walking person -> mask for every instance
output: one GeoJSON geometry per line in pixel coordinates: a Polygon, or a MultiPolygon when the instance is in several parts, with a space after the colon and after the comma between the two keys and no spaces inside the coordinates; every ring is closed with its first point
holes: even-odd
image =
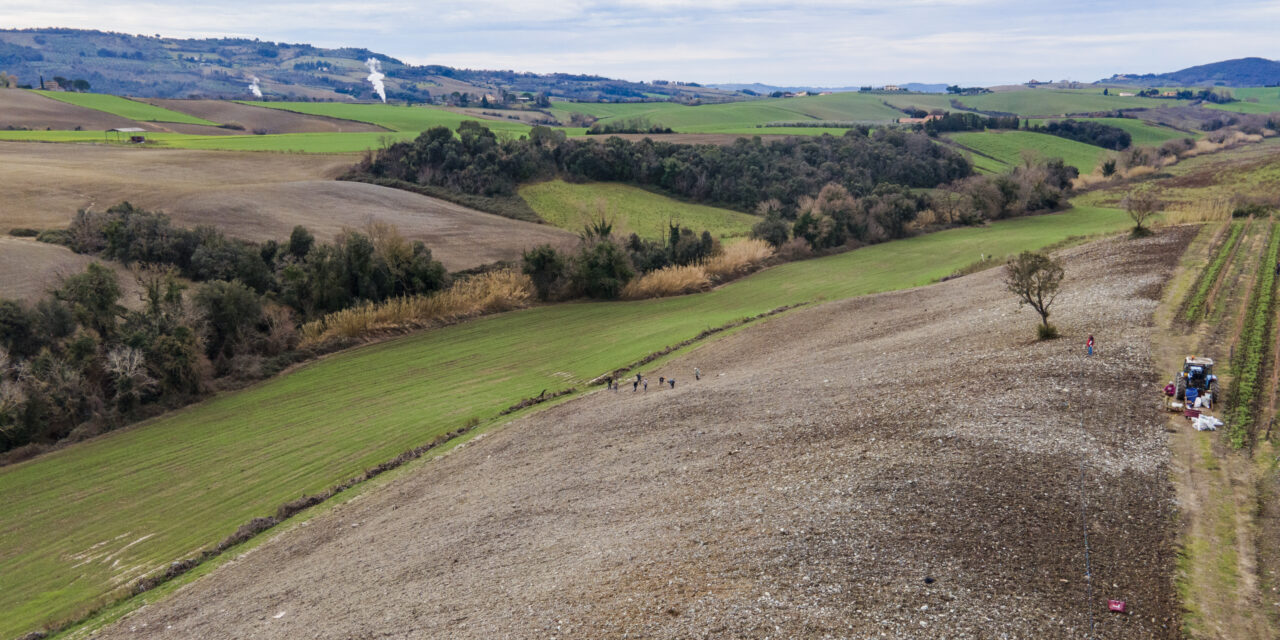
{"type": "Polygon", "coordinates": [[[646,378],[642,381],[643,383],[643,387],[645,392],[647,392],[648,383],[648,379],[646,378]]]}
{"type": "Polygon", "coordinates": [[[697,367],[695,367],[694,372],[695,376],[695,380],[700,380],[700,369],[697,367]]]}
{"type": "Polygon", "coordinates": [[[638,390],[640,381],[638,377],[637,380],[633,381],[633,392],[639,391],[638,390]]]}
{"type": "Polygon", "coordinates": [[[659,381],[659,387],[660,387],[664,384],[666,380],[665,376],[660,376],[659,381]]]}
{"type": "Polygon", "coordinates": [[[669,384],[671,389],[674,389],[676,380],[675,382],[674,378],[669,378],[668,381],[669,384]]]}
{"type": "Polygon", "coordinates": [[[1088,357],[1093,355],[1094,345],[1094,337],[1091,335],[1089,335],[1086,342],[1087,353],[1088,357]]]}

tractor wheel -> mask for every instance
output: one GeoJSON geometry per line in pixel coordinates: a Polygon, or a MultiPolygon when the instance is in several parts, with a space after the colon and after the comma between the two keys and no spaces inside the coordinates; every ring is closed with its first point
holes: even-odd
{"type": "Polygon", "coordinates": [[[1177,385],[1177,390],[1175,396],[1176,399],[1180,401],[1185,401],[1186,383],[1185,379],[1179,379],[1177,385]]]}
{"type": "Polygon", "coordinates": [[[1207,389],[1208,393],[1212,394],[1212,400],[1215,404],[1220,401],[1220,398],[1218,390],[1218,384],[1217,380],[1213,380],[1215,381],[1210,382],[1207,389]]]}

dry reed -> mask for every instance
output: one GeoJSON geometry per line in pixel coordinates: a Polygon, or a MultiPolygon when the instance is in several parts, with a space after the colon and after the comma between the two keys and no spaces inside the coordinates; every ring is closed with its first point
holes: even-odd
{"type": "Polygon", "coordinates": [[[630,300],[645,299],[687,294],[708,290],[716,283],[721,283],[752,272],[761,266],[774,255],[774,250],[767,242],[756,239],[746,239],[724,247],[720,253],[696,265],[682,266],[673,266],[650,272],[629,282],[623,289],[622,298],[630,300]]]}
{"type": "Polygon", "coordinates": [[[1175,225],[1199,222],[1222,221],[1230,220],[1234,204],[1230,198],[1216,198],[1214,199],[1199,199],[1184,203],[1179,203],[1170,207],[1163,215],[1161,223],[1165,225],[1175,225]]]}
{"type": "Polygon", "coordinates": [[[338,338],[359,339],[382,332],[438,326],[471,317],[505,311],[526,306],[531,298],[532,284],[528,276],[511,270],[503,270],[478,275],[458,282],[448,289],[431,295],[395,298],[379,303],[369,303],[332,313],[304,325],[300,331],[302,347],[312,347],[338,338]]]}
{"type": "Polygon", "coordinates": [[[711,287],[711,281],[702,265],[689,265],[687,266],[671,266],[652,271],[630,281],[624,288],[621,295],[623,299],[634,300],[672,296],[705,291],[711,287]]]}
{"type": "Polygon", "coordinates": [[[774,250],[769,243],[759,239],[746,239],[727,246],[718,254],[705,261],[703,265],[709,277],[719,282],[752,272],[774,255],[774,250]]]}

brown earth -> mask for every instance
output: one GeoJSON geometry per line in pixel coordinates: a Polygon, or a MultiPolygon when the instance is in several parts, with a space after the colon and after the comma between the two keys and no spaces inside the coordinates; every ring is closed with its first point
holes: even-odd
{"type": "Polygon", "coordinates": [[[102,130],[124,127],[140,127],[152,130],[156,129],[128,119],[96,110],[65,103],[26,90],[0,90],[0,128],[72,130],[78,127],[88,130],[102,130]]]}
{"type": "Polygon", "coordinates": [[[248,105],[225,100],[189,99],[141,99],[141,101],[215,122],[226,124],[235,123],[245,127],[245,132],[223,129],[219,131],[240,134],[247,132],[260,132],[274,134],[285,133],[338,132],[375,132],[388,130],[376,125],[346,120],[301,114],[282,110],[248,105]]]}
{"type": "Polygon", "coordinates": [[[65,228],[78,209],[90,206],[100,211],[125,199],[146,209],[163,210],[180,226],[214,225],[231,235],[251,240],[286,239],[294,225],[304,224],[321,239],[330,239],[345,227],[360,227],[373,220],[394,223],[406,237],[422,240],[450,270],[465,269],[501,259],[516,259],[522,250],[542,242],[565,246],[575,242],[573,234],[545,225],[527,223],[480,212],[410,192],[371,185],[332,181],[357,160],[352,156],[125,148],[109,146],[28,143],[0,143],[0,179],[8,186],[4,203],[0,208],[0,230],[14,227],[65,228]]]}
{"type": "MultiPolygon", "coordinates": [[[[57,287],[63,277],[81,273],[95,258],[78,254],[64,247],[37,242],[33,239],[0,236],[0,299],[13,299],[33,302],[46,296],[51,289],[57,287]]],[[[106,261],[99,261],[115,270],[124,294],[120,303],[131,308],[141,307],[140,288],[133,273],[121,265],[106,261]]]]}
{"type": "Polygon", "coordinates": [[[508,424],[369,493],[280,535],[156,604],[148,605],[97,635],[101,638],[503,638],[837,638],[1178,638],[1178,611],[1172,580],[1176,521],[1162,414],[1151,400],[1153,295],[1195,231],[1173,229],[1142,241],[1108,241],[1068,250],[1065,290],[1053,309],[1063,340],[1035,342],[1033,313],[1016,307],[995,269],[920,289],[826,304],[759,324],[651,370],[647,393],[600,391],[508,424]],[[1107,598],[1127,600],[1131,615],[1107,613],[1107,598]],[[1085,358],[1082,343],[1089,332],[1098,338],[1098,355],[1085,358]],[[658,389],[658,375],[677,376],[676,389],[658,389]]]}

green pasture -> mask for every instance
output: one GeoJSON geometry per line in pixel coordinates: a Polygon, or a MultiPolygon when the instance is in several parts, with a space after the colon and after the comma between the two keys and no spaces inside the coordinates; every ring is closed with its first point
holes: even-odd
{"type": "Polygon", "coordinates": [[[90,93],[58,92],[33,90],[33,92],[55,100],[112,114],[136,121],[145,121],[196,124],[216,126],[220,124],[183,113],[113,95],[90,93]]]}
{"type": "Polygon", "coordinates": [[[1066,163],[1079,169],[1081,173],[1091,173],[1107,151],[1099,147],[1047,134],[1019,130],[1013,131],[962,132],[947,135],[956,143],[976,152],[973,157],[984,154],[1009,167],[1021,164],[1023,152],[1028,150],[1046,158],[1062,158],[1066,163]]]}
{"type": "Polygon", "coordinates": [[[1239,102],[1223,104],[1203,103],[1205,107],[1222,110],[1254,114],[1269,114],[1275,112],[1280,112],[1280,87],[1251,87],[1249,88],[1231,88],[1231,93],[1239,102]]]}
{"type": "Polygon", "coordinates": [[[1062,213],[998,222],[985,227],[958,229],[872,246],[835,256],[778,266],[705,294],[636,302],[558,304],[503,314],[337,354],[240,392],[223,394],[195,406],[0,470],[0,638],[21,635],[53,620],[77,616],[96,601],[125,591],[136,578],[217,542],[253,517],[271,514],[279,503],[321,490],[477,416],[485,420],[523,397],[573,386],[711,327],[787,304],[830,300],[926,284],[978,260],[982,254],[1006,255],[1059,242],[1067,237],[1119,231],[1131,223],[1122,211],[1080,207],[1062,213]]]}
{"type": "Polygon", "coordinates": [[[659,240],[666,239],[669,221],[698,231],[707,230],[720,239],[746,236],[759,218],[740,212],[703,205],[682,202],[635,187],[616,183],[570,184],[559,179],[520,187],[519,193],[538,215],[552,225],[575,232],[581,231],[586,225],[603,217],[614,223],[615,233],[626,234],[635,233],[645,238],[659,240]]]}
{"type": "MultiPolygon", "coordinates": [[[[762,132],[783,133],[772,128],[757,128],[757,125],[779,122],[828,121],[847,122],[890,122],[905,114],[884,104],[883,95],[846,92],[822,96],[770,99],[691,106],[672,103],[635,103],[613,104],[556,102],[550,111],[563,121],[567,121],[571,112],[585,113],[604,120],[642,117],[682,133],[740,133],[746,135],[762,132]]],[[[818,135],[803,127],[798,127],[794,133],[818,135]]]]}
{"type": "MultiPolygon", "coordinates": [[[[1195,139],[1204,135],[1199,132],[1188,132],[1134,118],[1071,118],[1077,121],[1084,122],[1095,122],[1122,129],[1131,134],[1132,146],[1158,146],[1171,139],[1191,138],[1195,139]]],[[[1043,125],[1051,121],[1060,121],[1064,118],[1055,118],[1051,119],[1034,119],[1030,121],[1034,125],[1043,125]]]]}
{"type": "Polygon", "coordinates": [[[1063,89],[1027,89],[959,97],[960,102],[970,109],[1011,113],[1023,116],[1052,116],[1142,107],[1155,108],[1173,106],[1175,101],[1136,97],[1120,97],[1116,95],[1102,95],[1102,89],[1067,90],[1063,89]]]}
{"type": "Polygon", "coordinates": [[[434,107],[385,104],[359,104],[316,102],[275,102],[241,101],[249,105],[370,123],[393,131],[408,132],[420,132],[438,126],[444,126],[455,130],[462,121],[478,121],[497,134],[525,135],[532,128],[528,125],[513,121],[482,119],[434,107]]]}

